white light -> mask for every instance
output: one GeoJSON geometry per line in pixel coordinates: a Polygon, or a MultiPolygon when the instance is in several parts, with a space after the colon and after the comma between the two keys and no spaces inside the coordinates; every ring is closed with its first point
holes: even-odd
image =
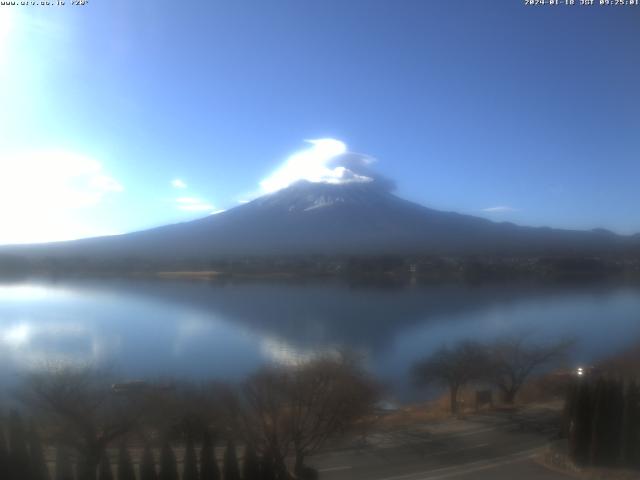
{"type": "Polygon", "coordinates": [[[174,179],[173,181],[172,179],[171,185],[175,188],[183,189],[188,187],[187,186],[187,185],[183,180],[179,179],[174,179]]]}
{"type": "Polygon", "coordinates": [[[25,324],[21,324],[8,329],[2,337],[4,342],[10,346],[16,348],[28,343],[31,336],[31,330],[29,326],[25,324]]]}
{"type": "Polygon", "coordinates": [[[81,212],[97,206],[105,196],[123,191],[122,185],[104,171],[99,161],[87,155],[65,150],[48,150],[44,151],[26,151],[15,153],[0,153],[0,217],[4,223],[0,233],[0,243],[21,243],[63,240],[107,233],[94,226],[88,226],[80,220],[82,216],[81,212]]]}

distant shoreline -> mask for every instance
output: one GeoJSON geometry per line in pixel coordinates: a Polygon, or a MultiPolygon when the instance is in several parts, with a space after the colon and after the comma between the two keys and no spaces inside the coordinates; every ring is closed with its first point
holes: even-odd
{"type": "Polygon", "coordinates": [[[58,258],[29,258],[0,255],[0,278],[16,278],[33,276],[151,278],[178,280],[222,281],[230,279],[271,280],[337,279],[356,284],[385,284],[398,286],[419,283],[467,282],[472,283],[500,283],[518,281],[555,282],[583,282],[617,280],[636,282],[640,281],[640,257],[556,256],[437,256],[370,255],[334,256],[254,256],[219,258],[156,259],[134,258],[100,259],[80,257],[58,258]]]}

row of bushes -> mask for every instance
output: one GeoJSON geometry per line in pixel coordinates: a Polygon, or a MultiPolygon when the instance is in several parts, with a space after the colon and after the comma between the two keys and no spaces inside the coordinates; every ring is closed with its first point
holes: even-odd
{"type": "MultiPolygon", "coordinates": [[[[9,416],[8,429],[0,428],[0,480],[106,480],[278,480],[287,478],[286,469],[280,468],[265,454],[261,458],[251,446],[245,447],[241,463],[239,462],[235,444],[231,439],[226,444],[221,469],[215,454],[215,443],[211,434],[204,434],[199,450],[192,439],[188,438],[184,444],[184,452],[182,460],[182,468],[178,468],[178,461],[170,442],[165,440],[160,447],[159,462],[156,461],[154,450],[148,442],[145,445],[136,463],[124,442],[119,445],[115,463],[104,449],[96,470],[91,472],[90,462],[85,462],[82,453],[68,446],[58,445],[55,449],[55,458],[52,469],[49,468],[44,448],[37,430],[33,423],[26,429],[19,414],[14,412],[9,416]]],[[[309,468],[306,475],[313,477],[313,473],[309,468]]]]}
{"type": "Polygon", "coordinates": [[[620,379],[607,378],[589,379],[585,378],[577,382],[569,389],[565,409],[565,430],[569,444],[569,455],[576,464],[583,466],[611,467],[618,466],[640,468],[640,388],[635,381],[626,382],[620,379]]]}

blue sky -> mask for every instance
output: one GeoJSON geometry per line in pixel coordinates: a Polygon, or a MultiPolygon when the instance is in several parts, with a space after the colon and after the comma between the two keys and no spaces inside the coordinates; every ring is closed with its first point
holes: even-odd
{"type": "Polygon", "coordinates": [[[305,139],[334,138],[345,142],[349,149],[378,159],[374,167],[397,182],[397,194],[429,206],[525,224],[578,228],[606,227],[621,233],[640,232],[640,56],[640,7],[526,7],[519,1],[336,0],[204,1],[200,2],[92,0],[84,7],[0,6],[0,216],[3,221],[0,243],[42,241],[124,232],[194,218],[233,206],[264,191],[261,187],[295,152],[316,148],[305,139]]]}

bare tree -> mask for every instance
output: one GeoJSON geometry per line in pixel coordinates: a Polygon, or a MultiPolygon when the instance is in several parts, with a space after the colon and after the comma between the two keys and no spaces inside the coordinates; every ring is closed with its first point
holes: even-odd
{"type": "Polygon", "coordinates": [[[58,443],[72,446],[79,453],[81,468],[81,479],[95,480],[97,468],[107,445],[131,431],[144,410],[142,399],[114,393],[105,372],[89,368],[57,367],[40,373],[32,374],[25,383],[22,398],[35,415],[47,423],[48,431],[52,432],[58,443]]]}
{"type": "Polygon", "coordinates": [[[452,347],[443,347],[425,359],[416,363],[413,368],[413,375],[418,384],[426,385],[433,383],[449,387],[451,413],[455,414],[459,411],[458,396],[460,389],[472,381],[481,379],[485,374],[488,363],[488,356],[486,347],[476,342],[467,341],[456,344],[452,347]]]}
{"type": "Polygon", "coordinates": [[[278,471],[277,476],[282,475],[291,440],[290,433],[287,428],[287,411],[286,413],[288,377],[285,371],[273,368],[263,370],[248,379],[236,402],[231,401],[231,396],[228,402],[232,415],[237,418],[239,425],[238,431],[243,432],[248,443],[254,444],[271,463],[274,470],[278,471]]]}
{"type": "Polygon", "coordinates": [[[229,387],[225,384],[214,382],[195,383],[166,379],[159,381],[146,383],[146,389],[149,400],[144,418],[144,429],[148,432],[154,432],[161,436],[166,436],[184,441],[191,437],[193,441],[200,441],[208,431],[215,433],[231,423],[225,401],[229,387]]]}
{"type": "Polygon", "coordinates": [[[521,334],[498,339],[489,346],[489,357],[490,361],[487,371],[488,378],[501,392],[505,403],[513,404],[516,396],[528,378],[540,368],[562,358],[573,344],[572,340],[564,339],[549,343],[532,343],[529,334],[521,334]]]}
{"type": "Polygon", "coordinates": [[[372,414],[378,397],[378,388],[356,364],[346,359],[323,358],[301,366],[291,372],[289,387],[290,412],[288,418],[288,425],[295,457],[296,474],[300,474],[304,469],[304,458],[316,451],[333,438],[347,433],[362,419],[372,414]]]}
{"type": "Polygon", "coordinates": [[[247,431],[251,432],[253,444],[260,446],[263,452],[275,465],[278,475],[283,476],[284,460],[291,451],[295,456],[295,469],[298,476],[305,472],[304,459],[315,452],[329,441],[347,433],[362,419],[371,413],[377,400],[377,387],[354,363],[342,358],[321,358],[288,368],[264,370],[253,377],[246,384],[243,397],[246,405],[243,416],[247,431]]]}

